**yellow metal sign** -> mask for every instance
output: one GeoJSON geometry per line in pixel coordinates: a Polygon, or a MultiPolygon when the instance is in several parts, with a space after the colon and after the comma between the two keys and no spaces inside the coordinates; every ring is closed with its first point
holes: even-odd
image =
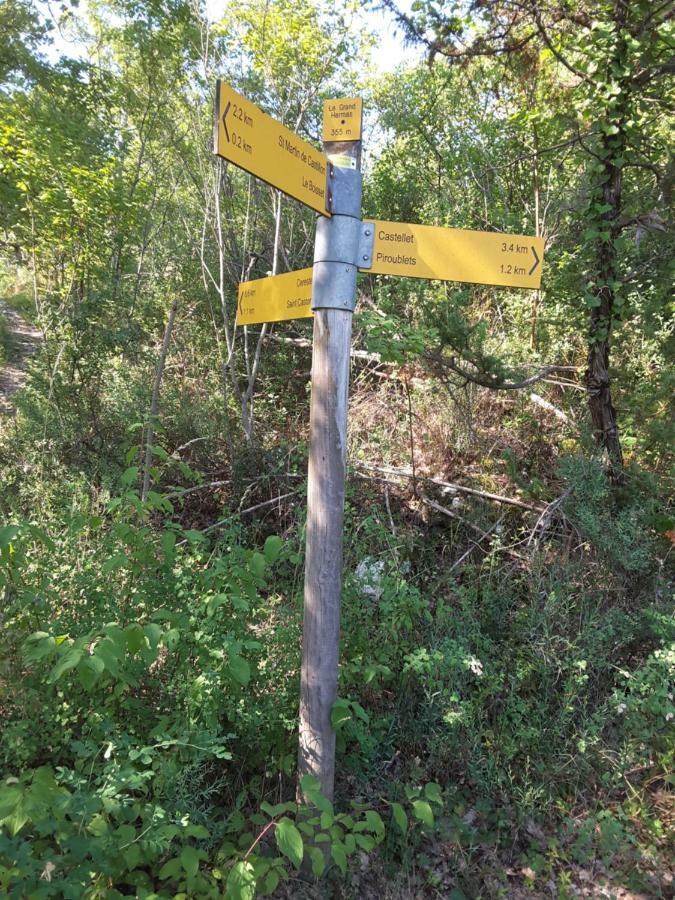
{"type": "Polygon", "coordinates": [[[356,141],[361,139],[362,107],[362,98],[346,98],[344,99],[328,100],[324,101],[323,110],[323,142],[342,141],[356,141]]]}
{"type": "Polygon", "coordinates": [[[280,321],[289,319],[311,317],[312,267],[279,275],[250,281],[239,284],[236,322],[237,326],[280,321]]]}
{"type": "Polygon", "coordinates": [[[484,232],[391,222],[376,221],[371,223],[374,230],[374,243],[371,268],[362,270],[380,274],[536,289],[540,287],[544,245],[543,238],[490,232],[484,232]]]}
{"type": "Polygon", "coordinates": [[[216,90],[214,140],[214,152],[325,216],[329,216],[326,206],[327,159],[321,152],[265,113],[223,81],[218,80],[216,90]]]}

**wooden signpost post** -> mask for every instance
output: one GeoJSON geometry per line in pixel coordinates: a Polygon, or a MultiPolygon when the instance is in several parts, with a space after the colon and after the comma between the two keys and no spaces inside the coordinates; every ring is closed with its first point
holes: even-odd
{"type": "Polygon", "coordinates": [[[358,97],[324,102],[324,154],[317,150],[224,83],[217,82],[214,131],[214,152],[318,212],[313,268],[239,284],[236,324],[246,325],[314,315],[310,421],[302,671],[300,692],[299,773],[317,777],[323,794],[332,800],[335,762],[335,735],[330,721],[337,694],[350,349],[358,270],[377,274],[478,283],[508,287],[539,289],[545,247],[542,238],[361,219],[361,101],[358,97]]]}

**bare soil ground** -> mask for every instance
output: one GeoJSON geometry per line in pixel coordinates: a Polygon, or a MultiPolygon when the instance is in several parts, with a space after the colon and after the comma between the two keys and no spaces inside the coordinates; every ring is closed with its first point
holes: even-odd
{"type": "Polygon", "coordinates": [[[10,361],[0,364],[0,415],[12,414],[14,410],[11,398],[22,386],[26,379],[26,366],[27,360],[39,347],[42,340],[42,334],[38,329],[9,307],[5,301],[0,300],[0,315],[4,319],[12,339],[11,355],[10,361]]]}

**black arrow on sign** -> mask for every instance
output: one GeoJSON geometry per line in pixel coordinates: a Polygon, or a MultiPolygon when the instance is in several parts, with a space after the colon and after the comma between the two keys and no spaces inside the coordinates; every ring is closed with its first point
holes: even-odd
{"type": "Polygon", "coordinates": [[[531,249],[535,259],[535,262],[528,274],[528,275],[532,275],[532,274],[540,263],[540,260],[537,254],[534,246],[532,244],[531,249]]]}
{"type": "Polygon", "coordinates": [[[228,129],[226,121],[226,117],[229,111],[231,106],[231,102],[228,102],[222,116],[222,121],[224,128],[227,141],[230,142],[230,138],[228,129]]]}

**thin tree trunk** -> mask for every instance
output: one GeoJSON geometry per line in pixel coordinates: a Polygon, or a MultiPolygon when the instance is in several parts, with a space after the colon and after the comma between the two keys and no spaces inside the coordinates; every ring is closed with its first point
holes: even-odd
{"type": "MultiPolygon", "coordinates": [[[[241,401],[242,423],[248,445],[252,446],[255,438],[254,431],[255,426],[253,408],[253,396],[264,343],[269,327],[266,322],[262,327],[256,346],[252,362],[249,362],[248,345],[248,329],[244,326],[245,356],[247,367],[247,386],[241,401]]],[[[274,246],[272,268],[272,276],[276,275],[278,271],[280,240],[282,200],[281,191],[277,193],[274,246]]]]}
{"type": "MultiPolygon", "coordinates": [[[[621,232],[620,220],[622,204],[622,167],[615,162],[624,155],[626,144],[625,124],[630,86],[624,82],[619,98],[608,112],[607,123],[617,125],[618,131],[615,135],[605,135],[602,141],[601,206],[599,236],[596,242],[596,285],[594,291],[595,306],[591,307],[588,360],[586,379],[589,408],[596,441],[608,454],[611,478],[617,482],[623,481],[623,457],[615,409],[612,402],[609,371],[611,330],[615,307],[615,286],[619,281],[617,249],[615,243],[621,232]]],[[[626,54],[625,33],[626,8],[623,0],[615,0],[615,21],[621,38],[617,45],[616,57],[612,62],[622,65],[626,54]]]]}
{"type": "Polygon", "coordinates": [[[172,304],[165,329],[161,348],[156,368],[149,414],[145,438],[145,450],[141,499],[146,501],[150,484],[150,472],[152,461],[152,450],[154,434],[154,425],[158,412],[159,397],[161,382],[163,375],[170,341],[178,306],[177,298],[172,304]]]}
{"type": "MultiPolygon", "coordinates": [[[[533,159],[533,185],[535,220],[535,236],[541,237],[540,212],[540,197],[539,152],[539,142],[536,124],[533,129],[535,155],[533,159]]],[[[533,293],[531,312],[530,343],[531,349],[536,349],[537,345],[537,327],[538,315],[541,297],[540,289],[536,289],[533,293]]]]}

